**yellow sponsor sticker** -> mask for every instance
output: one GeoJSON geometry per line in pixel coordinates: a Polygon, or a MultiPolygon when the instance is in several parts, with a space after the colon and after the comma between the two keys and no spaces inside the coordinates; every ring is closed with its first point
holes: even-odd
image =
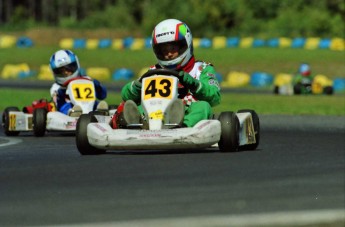
{"type": "Polygon", "coordinates": [[[151,118],[149,119],[162,120],[164,115],[162,111],[163,110],[157,110],[159,111],[152,112],[149,117],[151,118]]]}

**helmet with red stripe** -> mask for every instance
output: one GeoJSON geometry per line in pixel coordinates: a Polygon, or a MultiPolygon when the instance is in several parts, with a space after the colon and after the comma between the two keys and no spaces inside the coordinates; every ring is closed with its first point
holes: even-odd
{"type": "Polygon", "coordinates": [[[173,19],[168,19],[159,23],[153,30],[151,43],[152,43],[153,50],[158,61],[158,62],[163,68],[176,69],[178,70],[185,66],[193,56],[193,45],[192,36],[191,32],[189,28],[186,24],[179,20],[173,19]],[[164,53],[164,49],[168,45],[170,45],[170,48],[177,49],[178,51],[178,55],[172,59],[167,59],[164,53]]]}

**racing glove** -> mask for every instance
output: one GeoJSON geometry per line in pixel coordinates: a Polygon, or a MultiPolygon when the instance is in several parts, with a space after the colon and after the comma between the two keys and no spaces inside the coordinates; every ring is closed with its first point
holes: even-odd
{"type": "Polygon", "coordinates": [[[141,78],[138,79],[133,81],[131,87],[132,87],[132,91],[133,90],[137,93],[139,93],[141,90],[142,85],[141,80],[141,78]]]}
{"type": "Polygon", "coordinates": [[[195,93],[199,88],[201,86],[200,81],[192,77],[189,73],[182,71],[180,71],[179,74],[179,80],[182,85],[188,89],[193,93],[195,93]]]}

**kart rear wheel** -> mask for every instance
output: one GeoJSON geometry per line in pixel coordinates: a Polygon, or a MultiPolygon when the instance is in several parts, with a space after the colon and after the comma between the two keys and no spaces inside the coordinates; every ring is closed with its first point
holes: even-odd
{"type": "Polygon", "coordinates": [[[230,111],[225,111],[227,112],[221,112],[218,119],[220,121],[221,125],[221,136],[220,140],[218,144],[220,151],[225,152],[234,152],[238,151],[239,143],[239,120],[235,113],[230,111]]]}
{"type": "Polygon", "coordinates": [[[44,108],[38,108],[34,110],[33,115],[33,132],[36,137],[40,137],[44,136],[45,132],[46,132],[47,116],[48,111],[44,108]]]}
{"type": "Polygon", "coordinates": [[[241,146],[240,145],[240,150],[254,150],[258,147],[260,140],[260,123],[258,114],[253,110],[249,109],[241,109],[243,110],[239,110],[238,113],[243,113],[247,112],[251,113],[253,122],[254,134],[255,132],[255,138],[256,142],[253,144],[249,144],[241,146]]]}
{"type": "Polygon", "coordinates": [[[2,125],[4,132],[6,136],[18,136],[20,132],[18,131],[10,131],[10,119],[9,112],[12,111],[21,111],[16,107],[7,107],[4,111],[2,115],[2,125]]]}
{"type": "Polygon", "coordinates": [[[326,86],[325,88],[324,86],[323,93],[327,95],[332,95],[333,93],[333,87],[331,86],[326,86]]]}
{"type": "Polygon", "coordinates": [[[87,124],[97,122],[97,120],[95,116],[91,113],[88,114],[82,114],[79,118],[77,122],[76,131],[76,143],[78,150],[79,151],[81,155],[94,155],[101,154],[105,153],[105,150],[98,149],[89,144],[89,143],[87,135],[87,124]]]}

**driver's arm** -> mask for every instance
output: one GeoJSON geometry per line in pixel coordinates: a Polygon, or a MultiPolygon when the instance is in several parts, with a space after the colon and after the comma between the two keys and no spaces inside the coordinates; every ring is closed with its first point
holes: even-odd
{"type": "Polygon", "coordinates": [[[218,81],[216,77],[216,73],[214,67],[210,65],[206,67],[205,68],[201,73],[199,81],[200,81],[201,85],[199,89],[194,93],[195,98],[209,102],[210,106],[215,106],[219,104],[221,100],[220,86],[218,81]]]}
{"type": "Polygon", "coordinates": [[[130,82],[126,84],[125,85],[122,89],[121,92],[121,96],[124,101],[131,100],[132,100],[137,103],[141,102],[140,101],[141,91],[141,83],[136,80],[131,82],[130,82]]]}

